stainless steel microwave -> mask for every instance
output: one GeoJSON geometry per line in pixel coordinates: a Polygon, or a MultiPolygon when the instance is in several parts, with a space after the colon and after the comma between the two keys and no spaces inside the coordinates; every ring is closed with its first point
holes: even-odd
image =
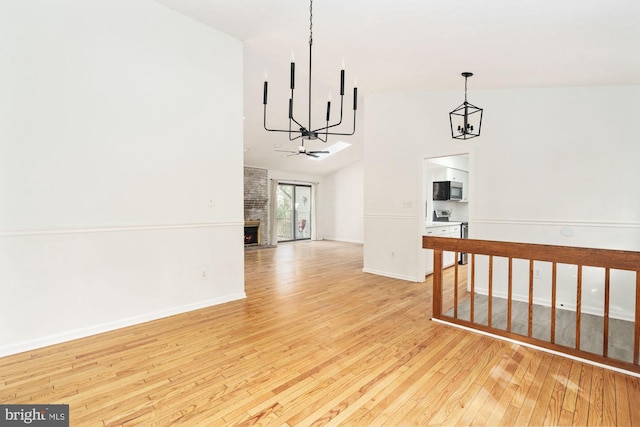
{"type": "Polygon", "coordinates": [[[463,185],[461,182],[449,181],[433,181],[433,200],[445,200],[458,201],[463,199],[463,185]]]}

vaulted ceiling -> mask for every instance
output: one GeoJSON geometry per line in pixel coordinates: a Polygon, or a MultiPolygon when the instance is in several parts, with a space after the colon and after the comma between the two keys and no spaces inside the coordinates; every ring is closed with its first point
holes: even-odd
{"type": "MultiPolygon", "coordinates": [[[[640,0],[624,0],[316,0],[313,4],[313,127],[323,126],[328,94],[332,93],[332,114],[337,116],[339,73],[343,60],[346,70],[345,131],[351,130],[352,86],[356,78],[359,90],[359,121],[366,106],[363,94],[379,91],[460,90],[462,96],[464,82],[460,72],[470,71],[475,74],[469,81],[469,90],[607,85],[640,85],[640,0]]],[[[262,89],[266,71],[269,82],[269,126],[287,128],[289,88],[289,66],[293,51],[296,59],[296,83],[295,106],[306,126],[309,38],[309,2],[299,0],[155,0],[244,42],[244,144],[246,165],[292,172],[325,175],[363,157],[363,130],[360,122],[354,136],[340,138],[352,147],[320,161],[303,156],[287,156],[278,150],[297,150],[298,141],[290,142],[286,134],[267,132],[263,129],[262,89]]],[[[336,137],[327,142],[308,141],[307,148],[321,150],[340,139],[336,137]]],[[[457,105],[442,105],[444,114],[457,105]]]]}

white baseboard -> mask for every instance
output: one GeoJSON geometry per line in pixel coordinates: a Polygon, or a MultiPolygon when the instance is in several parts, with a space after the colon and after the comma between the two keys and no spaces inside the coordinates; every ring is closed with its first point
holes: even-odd
{"type": "Polygon", "coordinates": [[[363,244],[363,241],[354,240],[338,238],[334,237],[323,237],[321,240],[335,241],[339,242],[352,243],[359,244],[363,244]]]}
{"type": "Polygon", "coordinates": [[[204,308],[246,298],[246,294],[243,292],[239,294],[228,295],[224,297],[216,298],[176,307],[144,314],[88,327],[73,330],[26,341],[11,344],[0,347],[0,357],[7,356],[48,346],[94,335],[150,321],[204,308]]]}
{"type": "Polygon", "coordinates": [[[373,269],[363,268],[363,272],[392,278],[409,281],[414,282],[421,282],[415,277],[411,276],[399,275],[394,273],[383,271],[373,269]]]}

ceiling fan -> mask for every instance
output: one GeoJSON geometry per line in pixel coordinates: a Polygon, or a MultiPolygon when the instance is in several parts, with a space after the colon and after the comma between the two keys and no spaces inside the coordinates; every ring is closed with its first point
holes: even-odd
{"type": "Polygon", "coordinates": [[[316,154],[328,154],[331,152],[327,151],[307,151],[306,147],[303,146],[305,145],[300,145],[297,151],[281,150],[275,150],[279,152],[292,153],[287,156],[302,155],[300,154],[305,155],[316,158],[320,157],[316,154]]]}

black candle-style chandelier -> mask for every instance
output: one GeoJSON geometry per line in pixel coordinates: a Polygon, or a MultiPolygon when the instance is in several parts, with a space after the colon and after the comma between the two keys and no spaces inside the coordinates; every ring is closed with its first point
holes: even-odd
{"type": "Polygon", "coordinates": [[[465,79],[465,96],[464,103],[449,113],[450,117],[450,121],[452,138],[464,140],[480,136],[483,109],[470,104],[467,100],[467,79],[474,74],[470,72],[463,72],[462,75],[465,79]]]}
{"type": "MultiPolygon", "coordinates": [[[[327,101],[326,122],[325,126],[313,129],[311,121],[311,103],[312,91],[311,87],[312,75],[312,71],[313,15],[313,0],[310,0],[309,51],[309,69],[308,106],[308,122],[306,127],[294,118],[293,98],[295,83],[295,62],[291,61],[290,78],[290,88],[291,92],[289,100],[289,110],[288,114],[289,122],[289,129],[271,129],[267,127],[267,113],[266,115],[267,101],[268,83],[265,77],[263,92],[264,118],[264,126],[265,130],[275,132],[286,132],[289,136],[289,140],[295,140],[300,138],[310,140],[318,139],[324,142],[326,142],[329,135],[341,135],[346,136],[353,135],[355,131],[357,104],[357,86],[353,90],[353,130],[349,133],[332,132],[329,130],[342,124],[345,78],[344,65],[340,73],[340,116],[338,122],[333,124],[329,124],[330,120],[331,101],[327,101]]],[[[304,147],[304,140],[300,146],[304,147]]]]}

